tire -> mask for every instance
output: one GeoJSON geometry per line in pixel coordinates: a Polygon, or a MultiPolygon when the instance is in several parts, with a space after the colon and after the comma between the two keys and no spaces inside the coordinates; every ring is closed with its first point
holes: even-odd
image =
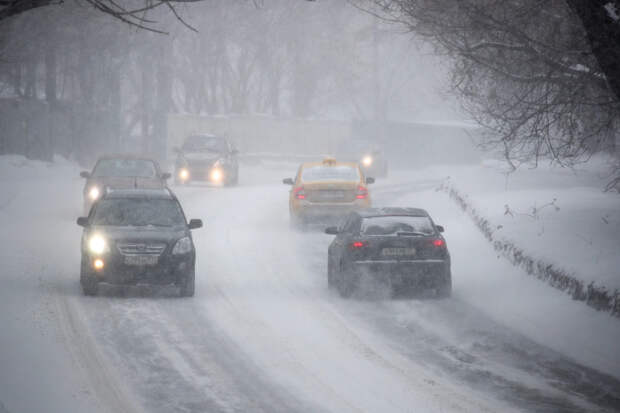
{"type": "Polygon", "coordinates": [[[335,286],[335,282],[334,278],[332,262],[331,258],[328,253],[327,278],[328,289],[333,289],[335,286]]]}
{"type": "Polygon", "coordinates": [[[195,270],[193,267],[192,270],[187,273],[180,282],[179,285],[180,289],[179,293],[181,297],[193,297],[195,293],[195,270]]]}
{"type": "Polygon", "coordinates": [[[437,289],[437,293],[436,294],[438,298],[450,298],[452,293],[452,285],[451,274],[449,270],[448,273],[444,281],[437,289]]]}
{"type": "Polygon", "coordinates": [[[82,266],[80,277],[80,283],[82,287],[83,294],[87,296],[96,296],[98,292],[98,285],[99,283],[96,277],[91,273],[85,269],[83,265],[82,266]]]}
{"type": "Polygon", "coordinates": [[[294,215],[290,215],[289,220],[289,224],[291,229],[299,231],[303,231],[302,232],[306,230],[306,225],[305,221],[301,218],[295,217],[294,215]]]}
{"type": "Polygon", "coordinates": [[[356,284],[354,278],[354,274],[350,271],[346,270],[343,263],[341,261],[339,274],[337,287],[339,293],[342,298],[348,298],[352,296],[356,288],[356,284]]]}

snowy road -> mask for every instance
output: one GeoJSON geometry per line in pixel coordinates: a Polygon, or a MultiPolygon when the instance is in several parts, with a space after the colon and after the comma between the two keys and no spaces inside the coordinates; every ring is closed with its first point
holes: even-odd
{"type": "MultiPolygon", "coordinates": [[[[506,263],[496,258],[492,249],[445,196],[432,191],[438,181],[408,178],[378,183],[374,189],[375,205],[406,204],[417,198],[447,230],[446,235],[453,257],[454,297],[447,300],[421,299],[384,300],[380,299],[344,300],[326,289],[326,249],[332,237],[318,232],[299,233],[289,230],[285,186],[278,183],[292,171],[252,169],[237,188],[184,187],[175,189],[189,218],[203,218],[206,227],[195,232],[197,252],[197,293],[193,299],[173,299],[174,291],[160,291],[154,296],[144,291],[108,291],[96,298],[82,296],[78,283],[80,229],[74,223],[79,209],[80,181],[60,173],[47,180],[32,179],[15,188],[10,202],[0,208],[3,271],[0,298],[2,329],[0,335],[0,413],[49,411],[206,412],[289,411],[445,412],[522,411],[545,412],[620,411],[620,356],[605,346],[590,346],[559,325],[553,336],[572,341],[573,346],[553,345],[544,336],[502,321],[484,306],[474,305],[484,291],[492,304],[493,289],[501,288],[493,274],[516,272],[506,263]]],[[[585,312],[594,325],[610,325],[603,340],[619,342],[617,320],[607,320],[587,307],[558,296],[569,303],[567,310],[585,312]]],[[[536,285],[527,291],[546,291],[550,288],[536,285]]],[[[519,285],[537,281],[521,277],[519,285]]],[[[518,298],[505,306],[518,306],[518,298]]]]}

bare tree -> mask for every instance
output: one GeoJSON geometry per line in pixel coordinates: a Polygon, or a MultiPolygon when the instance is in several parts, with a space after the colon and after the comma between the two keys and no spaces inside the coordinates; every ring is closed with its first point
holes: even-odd
{"type": "Polygon", "coordinates": [[[428,39],[443,53],[450,57],[453,89],[461,99],[464,107],[471,116],[488,130],[483,143],[487,146],[501,148],[506,159],[516,168],[521,162],[537,162],[542,158],[549,158],[568,166],[586,160],[595,151],[612,149],[620,127],[620,99],[614,84],[620,77],[617,41],[618,20],[614,20],[614,2],[541,0],[372,0],[376,7],[368,10],[390,21],[404,24],[412,31],[428,39]],[[606,19],[609,25],[598,30],[593,25],[606,19]]]}

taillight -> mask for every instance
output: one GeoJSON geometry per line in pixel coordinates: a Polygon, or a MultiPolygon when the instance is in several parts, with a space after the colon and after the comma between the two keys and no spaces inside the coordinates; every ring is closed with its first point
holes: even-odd
{"type": "Polygon", "coordinates": [[[306,198],[306,195],[303,186],[301,186],[294,189],[294,195],[296,199],[302,199],[302,200],[306,198]]]}
{"type": "Polygon", "coordinates": [[[358,185],[356,195],[356,199],[366,199],[368,196],[368,192],[367,188],[361,185],[358,185]]]}
{"type": "Polygon", "coordinates": [[[433,241],[433,245],[436,247],[441,247],[445,246],[445,244],[444,240],[440,239],[436,239],[434,240],[433,241]]]}
{"type": "Polygon", "coordinates": [[[350,249],[355,250],[357,250],[365,247],[368,246],[368,242],[364,241],[354,241],[354,242],[350,244],[350,249]]]}

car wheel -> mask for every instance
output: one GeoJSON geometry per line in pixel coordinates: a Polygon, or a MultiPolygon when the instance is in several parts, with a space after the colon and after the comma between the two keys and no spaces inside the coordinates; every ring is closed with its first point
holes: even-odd
{"type": "Polygon", "coordinates": [[[437,297],[440,298],[448,298],[451,296],[452,292],[452,287],[451,274],[448,270],[448,274],[444,281],[437,289],[437,297]]]}
{"type": "Polygon", "coordinates": [[[327,277],[328,288],[330,289],[334,288],[334,284],[335,284],[334,280],[333,267],[331,258],[328,254],[327,277]]]}
{"type": "Polygon", "coordinates": [[[94,275],[82,268],[80,276],[80,281],[84,295],[89,296],[96,296],[98,292],[98,284],[99,284],[97,279],[94,275]]]}
{"type": "Polygon", "coordinates": [[[187,273],[183,278],[180,283],[180,297],[193,297],[195,292],[195,271],[193,267],[192,270],[187,273]]]}
{"type": "Polygon", "coordinates": [[[338,287],[338,291],[341,297],[346,298],[350,298],[355,290],[355,281],[353,275],[351,271],[347,271],[344,266],[344,263],[341,262],[340,266],[338,287]]]}
{"type": "Polygon", "coordinates": [[[305,221],[301,218],[295,217],[294,215],[290,215],[289,222],[290,228],[294,230],[300,231],[304,231],[306,229],[306,225],[305,221]]]}

